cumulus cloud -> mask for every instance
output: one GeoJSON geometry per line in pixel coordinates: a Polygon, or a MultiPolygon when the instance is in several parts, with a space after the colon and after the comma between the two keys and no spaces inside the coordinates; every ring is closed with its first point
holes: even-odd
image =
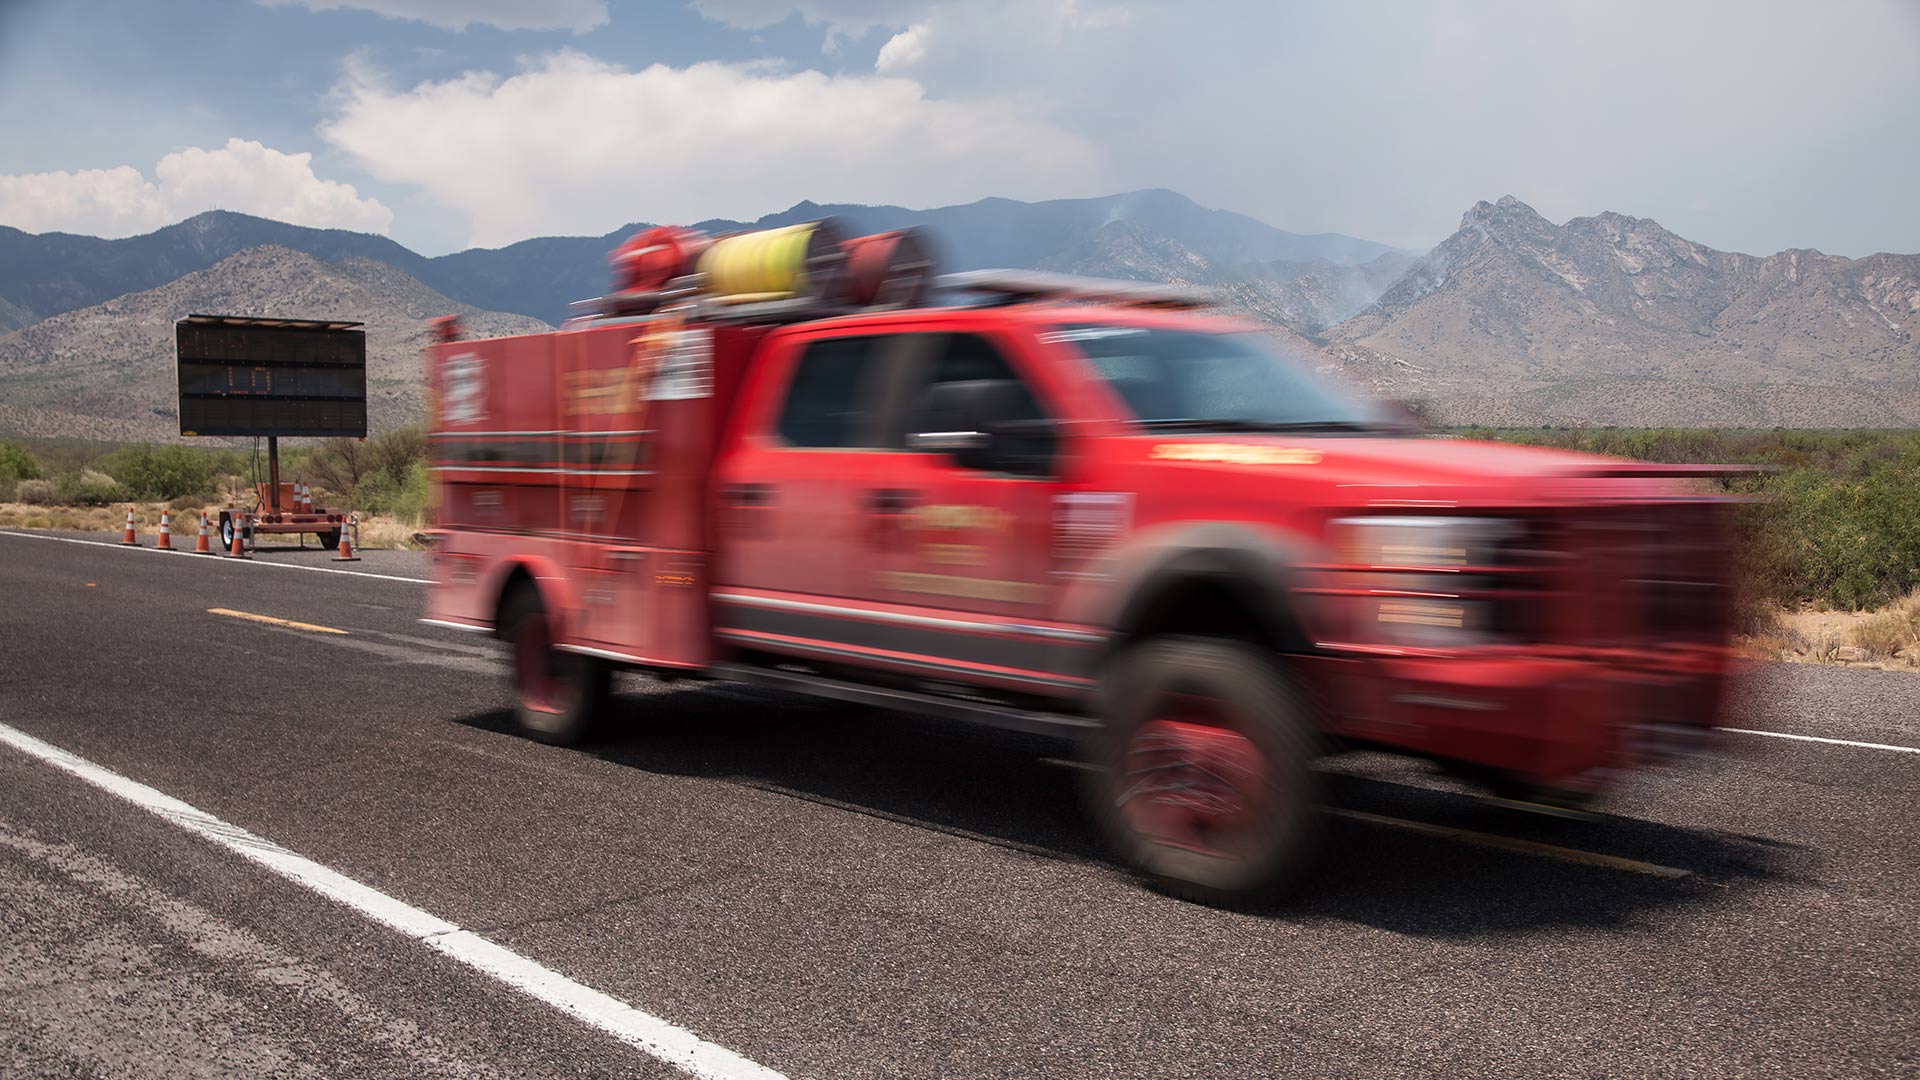
{"type": "Polygon", "coordinates": [[[900,71],[911,67],[926,57],[928,45],[929,28],[922,24],[917,24],[893,36],[880,49],[875,65],[877,71],[884,74],[900,71]]]}
{"type": "Polygon", "coordinates": [[[448,29],[463,30],[474,23],[508,30],[568,30],[582,34],[609,22],[606,0],[404,0],[256,0],[267,6],[301,5],[311,11],[362,10],[390,18],[423,22],[448,29]]]}
{"type": "Polygon", "coordinates": [[[300,225],[385,233],[392,224],[393,213],[376,199],[360,197],[354,186],[320,178],[313,172],[310,153],[287,154],[254,141],[234,138],[218,149],[190,148],[166,155],[155,166],[153,180],[132,167],[0,176],[0,222],[29,232],[62,231],[109,237],[123,237],[150,231],[209,209],[233,210],[300,225]]]}
{"type": "Polygon", "coordinates": [[[381,180],[412,185],[470,217],[473,243],[498,244],[546,233],[594,234],[633,220],[684,221],[727,215],[751,217],[805,198],[860,202],[970,201],[987,193],[1029,198],[1082,192],[1100,186],[1103,169],[1092,146],[1018,106],[989,100],[963,103],[930,99],[918,83],[905,78],[796,72],[718,63],[627,70],[568,50],[537,59],[509,78],[481,72],[400,89],[363,67],[352,68],[337,92],[338,110],[322,127],[323,137],[381,180]]]}

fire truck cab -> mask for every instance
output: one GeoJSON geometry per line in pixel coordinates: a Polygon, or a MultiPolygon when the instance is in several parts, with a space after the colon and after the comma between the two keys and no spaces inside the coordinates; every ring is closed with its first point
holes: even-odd
{"type": "Polygon", "coordinates": [[[518,720],[533,737],[564,743],[584,736],[605,707],[613,670],[726,680],[1069,737],[1081,748],[1093,814],[1123,857],[1163,888],[1208,902],[1246,902],[1295,882],[1316,848],[1314,759],[1344,746],[1387,748],[1436,759],[1510,794],[1582,800],[1665,748],[1699,741],[1712,727],[1727,666],[1728,542],[1720,505],[1678,470],[1420,434],[1278,351],[1262,330],[1208,313],[1203,297],[1157,286],[994,271],[932,279],[925,238],[907,232],[842,241],[828,222],[710,240],[682,229],[646,232],[615,254],[616,289],[553,333],[469,342],[450,323],[428,357],[437,517],[427,622],[495,635],[510,643],[518,720]]]}

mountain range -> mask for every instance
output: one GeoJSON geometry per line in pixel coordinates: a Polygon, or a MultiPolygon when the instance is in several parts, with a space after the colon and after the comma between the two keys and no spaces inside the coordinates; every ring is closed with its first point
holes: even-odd
{"type": "MultiPolygon", "coordinates": [[[[567,316],[570,302],[597,295],[606,286],[606,254],[647,223],[631,223],[599,237],[539,237],[497,249],[473,249],[436,257],[422,256],[383,236],[300,227],[227,211],[211,211],[145,235],[112,241],[63,233],[31,234],[0,225],[0,333],[131,292],[161,285],[248,248],[272,243],[329,261],[361,256],[399,268],[427,286],[464,303],[557,323],[567,316]]],[[[1034,266],[1111,222],[1128,221],[1171,239],[1214,262],[1231,264],[1281,260],[1342,266],[1360,263],[1395,250],[1384,245],[1335,234],[1302,235],[1286,232],[1240,214],[1206,209],[1171,191],[1149,190],[1098,198],[1027,203],[995,198],[930,210],[804,202],[751,222],[711,219],[693,226],[713,234],[837,217],[854,235],[920,225],[938,237],[942,264],[954,270],[1034,266]]]]}
{"type": "Polygon", "coordinates": [[[420,415],[423,393],[420,355],[430,336],[429,319],[442,314],[458,314],[473,333],[487,337],[547,330],[547,324],[525,316],[486,311],[453,301],[385,262],[355,254],[330,262],[276,244],[246,248],[205,269],[193,271],[167,284],[48,318],[0,338],[0,431],[36,436],[61,436],[112,441],[177,437],[174,322],[192,311],[256,316],[298,312],[301,317],[366,322],[370,422],[376,429],[409,423],[420,415]]]}
{"type": "MultiPolygon", "coordinates": [[[[999,198],[932,210],[803,203],[748,223],[713,219],[696,226],[715,233],[837,216],[854,233],[920,225],[935,235],[943,268],[1023,267],[1210,287],[1230,311],[1271,326],[1318,366],[1377,395],[1419,400],[1448,423],[1784,426],[1902,426],[1920,422],[1920,256],[1881,254],[1853,260],[1800,249],[1763,257],[1717,251],[1679,237],[1652,221],[1608,212],[1555,225],[1512,196],[1470,207],[1454,234],[1424,255],[1338,234],[1298,235],[1158,189],[1090,199],[1027,203],[999,198]]],[[[604,290],[607,253],[641,224],[596,237],[551,237],[427,258],[381,236],[300,227],[218,210],[143,236],[116,240],[0,229],[0,431],[164,438],[172,429],[170,322],[190,310],[351,318],[369,322],[377,419],[405,420],[418,405],[415,357],[430,315],[460,313],[476,333],[529,332],[565,318],[569,303],[604,290]]]]}

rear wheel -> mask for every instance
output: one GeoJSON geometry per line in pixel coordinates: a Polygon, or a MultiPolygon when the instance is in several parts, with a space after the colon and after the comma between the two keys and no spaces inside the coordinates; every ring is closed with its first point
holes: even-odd
{"type": "Polygon", "coordinates": [[[338,550],[342,530],[336,529],[330,531],[316,534],[322,548],[328,550],[338,550]]]}
{"type": "Polygon", "coordinates": [[[1310,716],[1271,658],[1237,642],[1170,638],[1143,642],[1116,659],[1100,691],[1104,723],[1091,748],[1094,768],[1087,775],[1093,811],[1107,836],[1128,862],[1168,893],[1208,904],[1239,906],[1269,901],[1297,884],[1317,853],[1319,836],[1310,716]]]}
{"type": "Polygon", "coordinates": [[[542,742],[565,745],[579,742],[589,735],[605,710],[610,691],[611,670],[591,658],[557,649],[554,621],[533,588],[518,588],[504,606],[501,628],[512,649],[512,679],[516,697],[515,719],[522,732],[542,742]]]}

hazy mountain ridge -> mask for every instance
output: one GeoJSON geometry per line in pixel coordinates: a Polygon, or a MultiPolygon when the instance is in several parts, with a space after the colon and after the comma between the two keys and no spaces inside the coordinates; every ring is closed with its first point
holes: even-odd
{"type": "Polygon", "coordinates": [[[1920,423],[1911,392],[1920,379],[1920,256],[1881,254],[1854,260],[1801,249],[1760,256],[1718,251],[1677,236],[1653,221],[1609,212],[1554,225],[1511,196],[1470,208],[1457,232],[1416,263],[1371,306],[1327,333],[1347,367],[1393,374],[1366,356],[1399,360],[1403,387],[1419,381],[1449,420],[1538,423],[1550,416],[1593,423],[1655,423],[1699,413],[1693,423],[1824,425],[1920,423]]]}
{"type": "Polygon", "coordinates": [[[47,319],[0,338],[0,430],[38,436],[62,435],[103,439],[164,439],[178,436],[173,323],[188,312],[342,319],[367,323],[370,421],[380,427],[410,422],[418,418],[423,397],[420,354],[430,335],[429,319],[440,314],[459,314],[473,333],[487,336],[535,332],[549,327],[524,316],[485,311],[451,301],[391,264],[357,255],[328,263],[294,250],[269,245],[248,249],[162,286],[47,319]]]}
{"type": "MultiPolygon", "coordinates": [[[[644,224],[628,224],[599,237],[537,237],[498,249],[472,249],[437,257],[422,256],[385,237],[300,227],[231,212],[212,211],[142,236],[112,241],[61,233],[29,234],[0,225],[0,332],[132,292],[159,286],[247,248],[273,243],[329,262],[358,255],[389,263],[455,300],[484,309],[515,312],[556,323],[567,316],[569,302],[598,296],[606,287],[606,254],[644,224]]],[[[1387,246],[1336,234],[1299,235],[1232,212],[1205,209],[1172,191],[1150,190],[1103,197],[1028,203],[1000,198],[930,209],[803,202],[750,223],[715,218],[695,225],[715,233],[837,216],[856,234],[919,225],[932,231],[942,246],[943,265],[958,270],[1003,266],[1030,267],[1113,221],[1134,221],[1222,264],[1290,259],[1355,264],[1392,252],[1387,246]]]]}
{"type": "MultiPolygon", "coordinates": [[[[1853,260],[1801,249],[1760,256],[1718,251],[1674,234],[1652,220],[1605,212],[1555,225],[1512,196],[1470,207],[1456,232],[1422,257],[1343,237],[1300,237],[1233,214],[1206,210],[1171,192],[1032,204],[996,198],[932,211],[804,203],[753,222],[697,222],[711,233],[837,216],[853,233],[920,225],[934,234],[946,270],[1009,266],[1201,286],[1217,291],[1227,310],[1280,328],[1320,365],[1379,395],[1426,399],[1447,422],[1776,426],[1897,426],[1920,421],[1920,256],[1881,254],[1853,260]]],[[[89,342],[91,381],[111,385],[116,367],[171,373],[170,344],[159,353],[145,337],[137,347],[94,324],[115,302],[90,307],[88,319],[4,334],[30,303],[62,302],[131,277],[167,273],[259,235],[286,237],[319,263],[292,271],[287,246],[263,268],[289,292],[232,280],[196,307],[222,311],[221,294],[273,313],[364,318],[350,307],[306,309],[302,279],[358,282],[365,302],[415,321],[447,309],[469,312],[471,321],[532,310],[563,319],[568,302],[604,291],[607,252],[641,225],[596,237],[550,238],[426,259],[382,237],[298,227],[214,212],[148,236],[121,241],[0,231],[0,390],[9,406],[67,407],[31,369],[54,372],[49,355],[80,355],[73,340],[89,342]],[[41,242],[38,278],[17,256],[22,240],[41,242]]],[[[112,402],[87,397],[98,416],[128,419],[112,402]]],[[[394,331],[411,344],[422,331],[412,323],[394,331]]]]}

